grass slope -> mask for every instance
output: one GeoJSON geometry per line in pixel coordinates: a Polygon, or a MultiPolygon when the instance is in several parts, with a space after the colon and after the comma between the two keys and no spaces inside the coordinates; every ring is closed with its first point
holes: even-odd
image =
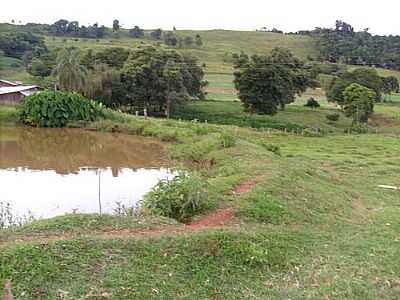
{"type": "Polygon", "coordinates": [[[228,125],[234,125],[243,127],[262,128],[269,128],[293,130],[307,128],[318,128],[328,132],[343,133],[345,128],[351,127],[351,120],[346,117],[335,108],[324,100],[324,98],[318,99],[323,106],[318,109],[311,109],[304,106],[307,96],[297,100],[294,104],[290,105],[283,111],[279,111],[277,115],[273,116],[250,114],[243,112],[243,108],[240,102],[224,101],[196,101],[187,105],[176,112],[176,118],[188,120],[192,120],[196,119],[200,121],[228,125]],[[336,122],[328,121],[326,116],[333,113],[340,113],[340,119],[336,122]]]}
{"type": "MultiPolygon", "coordinates": [[[[85,219],[68,219],[68,224],[61,220],[29,225],[17,233],[6,230],[7,240],[18,239],[21,234],[54,232],[58,226],[71,234],[63,241],[35,241],[4,245],[0,254],[0,289],[6,277],[13,279],[15,295],[20,299],[286,299],[396,299],[400,291],[398,280],[400,261],[398,242],[400,211],[398,207],[399,192],[383,189],[378,185],[399,185],[400,159],[398,155],[399,137],[393,134],[353,135],[330,135],[319,138],[306,137],[271,131],[265,132],[244,128],[168,120],[144,119],[112,112],[107,119],[91,124],[91,129],[106,131],[116,130],[130,134],[149,135],[171,141],[169,151],[173,159],[197,169],[209,183],[209,193],[215,205],[233,207],[240,219],[241,226],[223,230],[149,239],[106,239],[90,237],[91,231],[110,226],[110,220],[92,223],[85,219]],[[241,182],[258,177],[259,184],[249,193],[238,195],[231,192],[241,182]],[[237,143],[225,149],[220,142],[221,135],[232,135],[237,143]]],[[[126,229],[129,225],[123,220],[115,223],[126,229]]]]}
{"type": "MultiPolygon", "coordinates": [[[[204,44],[201,48],[183,49],[178,50],[185,53],[189,53],[197,57],[201,63],[207,64],[206,73],[223,73],[232,74],[232,68],[231,61],[224,62],[229,56],[229,54],[236,53],[243,51],[250,54],[261,53],[268,53],[275,47],[284,47],[289,49],[298,57],[305,59],[309,56],[315,56],[314,43],[313,39],[307,36],[293,35],[285,35],[273,33],[242,31],[214,30],[207,31],[175,31],[178,36],[194,36],[200,33],[204,44]]],[[[51,48],[70,46],[74,46],[84,50],[91,49],[102,49],[112,46],[117,47],[132,48],[137,46],[142,43],[151,43],[155,44],[160,42],[148,38],[140,39],[127,38],[123,36],[119,38],[93,39],[67,38],[47,37],[46,44],[51,48]]]]}

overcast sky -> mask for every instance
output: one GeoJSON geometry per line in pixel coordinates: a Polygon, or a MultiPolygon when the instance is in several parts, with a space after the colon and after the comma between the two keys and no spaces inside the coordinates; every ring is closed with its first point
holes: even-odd
{"type": "Polygon", "coordinates": [[[5,1],[1,7],[0,22],[9,22],[13,19],[17,22],[27,23],[25,22],[52,23],[61,18],[78,21],[83,25],[96,22],[110,27],[114,18],[119,19],[123,27],[128,28],[138,25],[147,29],[160,27],[164,29],[171,29],[174,25],[179,29],[221,29],[252,30],[265,26],[269,28],[275,27],[288,32],[303,29],[312,29],[316,26],[327,27],[332,27],[336,19],[341,19],[350,23],[359,31],[369,26],[372,33],[379,34],[400,34],[400,0],[365,1],[357,0],[338,0],[334,1],[320,0],[246,0],[242,1],[228,0],[202,0],[198,1],[170,0],[116,0],[112,1],[96,0],[70,0],[66,1],[48,0],[19,0],[17,1],[5,1]]]}

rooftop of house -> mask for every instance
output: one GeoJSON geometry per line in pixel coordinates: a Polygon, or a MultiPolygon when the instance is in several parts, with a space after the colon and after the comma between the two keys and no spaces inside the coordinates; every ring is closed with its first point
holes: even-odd
{"type": "Polygon", "coordinates": [[[20,86],[4,87],[0,88],[0,95],[14,93],[19,92],[25,95],[24,93],[30,94],[29,93],[29,91],[34,89],[38,89],[39,87],[35,85],[32,85],[28,86],[20,86]]]}
{"type": "Polygon", "coordinates": [[[14,82],[2,79],[0,79],[0,82],[7,84],[11,86],[17,86],[22,85],[22,82],[14,82]]]}

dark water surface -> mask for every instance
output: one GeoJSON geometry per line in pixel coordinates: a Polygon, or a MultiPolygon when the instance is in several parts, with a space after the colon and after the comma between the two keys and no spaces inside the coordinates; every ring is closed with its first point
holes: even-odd
{"type": "Polygon", "coordinates": [[[13,214],[17,216],[32,215],[36,218],[47,218],[72,212],[83,213],[113,213],[116,208],[122,205],[126,207],[134,207],[151,188],[161,179],[172,177],[171,165],[166,158],[165,150],[162,144],[152,139],[119,134],[91,132],[75,129],[0,128],[0,201],[3,205],[9,203],[13,214]]]}

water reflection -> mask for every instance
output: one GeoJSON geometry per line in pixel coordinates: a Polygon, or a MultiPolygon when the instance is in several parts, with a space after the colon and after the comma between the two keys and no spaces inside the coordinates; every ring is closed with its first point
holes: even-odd
{"type": "Polygon", "coordinates": [[[160,179],[172,177],[162,144],[150,139],[114,134],[107,134],[64,129],[0,128],[0,202],[6,202],[10,203],[15,214],[20,215],[32,214],[37,218],[46,218],[72,212],[87,213],[112,213],[118,202],[127,207],[133,207],[160,179]]]}

